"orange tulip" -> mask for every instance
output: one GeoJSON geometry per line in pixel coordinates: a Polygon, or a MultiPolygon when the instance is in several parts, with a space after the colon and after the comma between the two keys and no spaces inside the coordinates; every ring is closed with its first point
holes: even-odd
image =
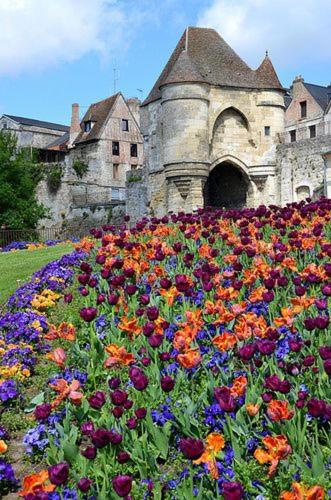
{"type": "Polygon", "coordinates": [[[57,379],[54,384],[50,384],[50,387],[56,391],[59,394],[51,404],[53,409],[54,408],[59,405],[64,399],[68,398],[76,405],[80,405],[83,395],[84,394],[77,390],[80,388],[80,382],[74,379],[70,384],[64,379],[57,379]]]}
{"type": "Polygon", "coordinates": [[[287,401],[275,400],[271,400],[268,405],[267,412],[267,414],[271,420],[276,421],[285,420],[289,420],[293,417],[294,413],[294,411],[293,410],[289,410],[287,401]]]}
{"type": "Polygon", "coordinates": [[[54,485],[49,483],[49,476],[47,470],[43,470],[38,473],[27,476],[23,479],[23,489],[17,493],[20,497],[24,497],[31,494],[32,495],[36,494],[40,492],[52,492],[57,487],[54,485]]]}
{"type": "Polygon", "coordinates": [[[59,338],[70,341],[74,341],[76,338],[76,331],[74,325],[70,323],[62,322],[61,322],[58,328],[58,332],[59,338]]]}
{"type": "Polygon", "coordinates": [[[104,367],[107,368],[111,367],[115,365],[119,365],[128,366],[134,362],[134,356],[126,351],[125,347],[120,347],[115,344],[111,344],[106,347],[106,352],[110,355],[104,363],[104,367]]]}
{"type": "Polygon", "coordinates": [[[122,318],[120,324],[119,322],[118,326],[121,330],[125,331],[130,334],[137,335],[138,335],[142,332],[141,327],[138,326],[136,318],[130,319],[122,318]]]}
{"type": "Polygon", "coordinates": [[[247,386],[247,378],[244,376],[240,376],[236,378],[235,378],[233,382],[231,389],[230,387],[230,392],[233,397],[238,398],[244,394],[247,386]]]}
{"type": "Polygon", "coordinates": [[[324,500],[325,496],[324,489],[320,486],[316,485],[309,488],[304,485],[305,484],[299,483],[293,483],[290,491],[283,492],[280,497],[280,500],[324,500]]]}
{"type": "Polygon", "coordinates": [[[216,347],[222,351],[226,351],[233,348],[235,345],[237,341],[236,337],[234,335],[227,332],[225,332],[220,335],[216,336],[212,341],[212,342],[216,347]]]}
{"type": "Polygon", "coordinates": [[[292,451],[291,447],[288,442],[286,437],[282,435],[270,436],[270,435],[265,437],[262,441],[266,449],[257,448],[254,453],[254,458],[261,464],[271,463],[268,472],[268,477],[272,477],[275,473],[277,467],[280,461],[285,459],[292,451]]]}
{"type": "Polygon", "coordinates": [[[214,479],[218,479],[219,475],[215,458],[218,453],[224,448],[225,442],[223,437],[220,433],[213,432],[207,436],[205,449],[202,455],[198,459],[194,461],[195,464],[206,463],[209,471],[214,479]]]}
{"type": "Polygon", "coordinates": [[[65,364],[66,358],[66,354],[63,348],[56,348],[55,350],[47,354],[47,358],[56,363],[59,367],[63,368],[65,364]]]}
{"type": "Polygon", "coordinates": [[[6,444],[3,440],[0,440],[0,454],[1,454],[6,452],[8,448],[6,444]]]}
{"type": "Polygon", "coordinates": [[[201,355],[199,349],[189,349],[183,354],[178,354],[177,358],[181,365],[186,368],[192,368],[198,365],[201,361],[201,355]]]}
{"type": "Polygon", "coordinates": [[[246,410],[248,414],[252,417],[254,417],[259,411],[260,406],[257,404],[246,404],[246,410]]]}
{"type": "Polygon", "coordinates": [[[174,336],[173,344],[175,348],[176,349],[180,350],[184,350],[188,349],[190,345],[195,338],[197,333],[196,329],[191,327],[191,326],[187,324],[181,329],[177,330],[174,336]]]}

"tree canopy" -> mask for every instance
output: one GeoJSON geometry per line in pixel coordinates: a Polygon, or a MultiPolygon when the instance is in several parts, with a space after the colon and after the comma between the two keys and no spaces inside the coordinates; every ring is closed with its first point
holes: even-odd
{"type": "Polygon", "coordinates": [[[36,200],[36,188],[38,183],[42,177],[42,171],[36,160],[35,155],[27,148],[19,148],[17,145],[17,140],[14,134],[2,130],[0,133],[0,226],[6,226],[7,228],[16,229],[35,228],[39,220],[47,215],[47,209],[36,200]]]}

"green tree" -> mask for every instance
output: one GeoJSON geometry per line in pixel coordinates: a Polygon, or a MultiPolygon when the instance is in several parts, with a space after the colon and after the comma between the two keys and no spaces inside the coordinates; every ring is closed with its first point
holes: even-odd
{"type": "Polygon", "coordinates": [[[48,211],[42,204],[38,203],[36,196],[36,188],[38,183],[42,177],[42,170],[36,161],[36,157],[28,148],[18,148],[15,135],[3,130],[0,133],[0,226],[4,226],[14,229],[35,228],[39,220],[47,215],[48,211]]]}

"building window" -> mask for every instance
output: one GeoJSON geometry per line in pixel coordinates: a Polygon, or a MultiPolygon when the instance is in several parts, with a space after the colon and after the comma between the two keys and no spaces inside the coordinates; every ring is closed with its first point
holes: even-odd
{"type": "Polygon", "coordinates": [[[310,197],[310,190],[309,186],[300,186],[296,189],[297,201],[301,201],[306,199],[306,198],[310,197]]]}
{"type": "Polygon", "coordinates": [[[2,128],[5,129],[7,129],[7,123],[3,123],[3,124],[2,128]]]}
{"type": "Polygon", "coordinates": [[[131,166],[131,170],[135,170],[139,167],[136,165],[132,164],[131,166]]]}
{"type": "Polygon", "coordinates": [[[313,126],[309,126],[309,134],[310,138],[315,138],[316,136],[316,125],[311,125],[313,126]]]}
{"type": "Polygon", "coordinates": [[[297,131],[294,130],[290,131],[290,142],[296,142],[296,132],[297,131]]]}
{"type": "Polygon", "coordinates": [[[113,164],[113,179],[115,180],[119,180],[119,164],[113,164]]]}
{"type": "Polygon", "coordinates": [[[301,118],[306,118],[307,116],[307,101],[304,101],[300,102],[300,108],[301,114],[301,118]]]}
{"type": "Polygon", "coordinates": [[[112,154],[115,156],[119,156],[119,142],[117,141],[113,141],[112,144],[112,154]]]}
{"type": "Polygon", "coordinates": [[[84,130],[85,132],[89,132],[91,130],[92,126],[92,122],[90,121],[85,121],[84,124],[84,130]]]}
{"type": "Polygon", "coordinates": [[[270,126],[265,126],[264,128],[264,132],[265,136],[270,136],[270,126]]]}
{"type": "Polygon", "coordinates": [[[137,157],[137,144],[133,143],[131,143],[130,149],[131,153],[131,157],[137,157]]]}
{"type": "Polygon", "coordinates": [[[129,131],[129,121],[126,119],[122,119],[122,131],[129,131]]]}

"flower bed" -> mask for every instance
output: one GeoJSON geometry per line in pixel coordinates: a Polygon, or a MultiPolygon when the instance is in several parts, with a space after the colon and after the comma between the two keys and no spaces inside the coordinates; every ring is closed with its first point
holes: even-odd
{"type": "MultiPolygon", "coordinates": [[[[80,310],[81,323],[42,326],[43,337],[55,343],[47,355],[58,368],[58,374],[49,380],[33,411],[36,422],[24,439],[29,455],[44,461],[47,466],[40,472],[25,476],[19,494],[30,500],[42,498],[213,499],[238,500],[242,498],[295,500],[327,498],[330,487],[330,426],[331,414],[329,377],[331,372],[330,320],[331,286],[331,200],[322,199],[313,203],[225,212],[220,210],[141,220],[135,227],[117,232],[108,227],[94,231],[94,245],[87,241],[81,246],[90,252],[90,258],[79,265],[78,290],[86,304],[80,310]]],[[[47,286],[48,293],[18,293],[10,302],[11,308],[48,307],[58,289],[47,286]]]]}
{"type": "MultiPolygon", "coordinates": [[[[24,407],[26,403],[24,395],[26,383],[33,375],[38,358],[46,353],[50,347],[45,335],[49,328],[45,311],[52,307],[62,297],[62,293],[71,281],[74,274],[74,266],[80,262],[84,254],[80,251],[76,251],[69,255],[63,257],[59,260],[48,264],[42,269],[34,274],[30,282],[19,288],[10,298],[7,305],[7,312],[0,316],[0,415],[15,408],[24,407]]],[[[18,483],[10,464],[1,458],[0,463],[0,494],[15,488],[18,483]]],[[[4,428],[0,427],[0,454],[6,453],[8,448],[7,442],[10,437],[4,428]]]]}
{"type": "Polygon", "coordinates": [[[48,240],[43,243],[39,242],[19,241],[15,241],[9,244],[4,247],[0,247],[0,252],[15,252],[21,250],[28,250],[32,251],[38,249],[56,246],[61,244],[63,245],[74,242],[78,242],[78,239],[74,239],[65,241],[59,240],[48,240]]]}

